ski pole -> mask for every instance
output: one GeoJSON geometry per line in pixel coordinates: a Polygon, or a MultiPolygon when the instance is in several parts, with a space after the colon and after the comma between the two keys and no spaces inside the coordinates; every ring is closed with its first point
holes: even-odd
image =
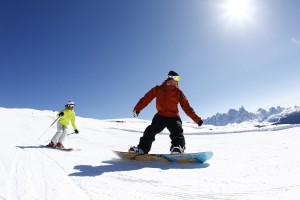
{"type": "Polygon", "coordinates": [[[61,116],[57,117],[53,123],[44,131],[38,139],[37,141],[39,141],[49,129],[60,117],[61,116]]]}
{"type": "Polygon", "coordinates": [[[69,135],[67,136],[74,134],[79,134],[74,132],[73,132],[71,133],[66,134],[69,135]]]}

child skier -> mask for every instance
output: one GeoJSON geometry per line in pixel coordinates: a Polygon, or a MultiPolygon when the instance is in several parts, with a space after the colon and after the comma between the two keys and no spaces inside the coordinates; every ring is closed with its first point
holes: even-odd
{"type": "Polygon", "coordinates": [[[68,132],[68,130],[67,128],[71,120],[71,123],[75,133],[79,133],[78,129],[76,127],[75,123],[75,119],[76,113],[75,115],[74,108],[75,104],[73,101],[69,101],[65,106],[65,109],[60,111],[57,116],[58,117],[60,117],[57,124],[57,131],[56,133],[51,140],[51,142],[46,146],[50,147],[59,148],[64,148],[63,144],[62,143],[65,139],[66,136],[68,132]]]}

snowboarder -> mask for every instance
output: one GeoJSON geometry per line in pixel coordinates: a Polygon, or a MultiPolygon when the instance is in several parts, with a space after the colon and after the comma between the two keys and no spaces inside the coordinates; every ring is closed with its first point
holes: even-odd
{"type": "Polygon", "coordinates": [[[61,117],[60,118],[57,123],[57,131],[56,133],[51,140],[51,142],[46,146],[50,147],[59,148],[64,148],[63,144],[62,143],[65,139],[66,136],[68,132],[68,130],[67,128],[71,120],[71,123],[75,133],[79,133],[78,129],[76,128],[75,119],[76,113],[75,115],[74,108],[75,104],[73,101],[69,101],[65,106],[65,109],[61,110],[58,114],[57,117],[61,117]]]}
{"type": "Polygon", "coordinates": [[[134,146],[130,147],[129,152],[133,152],[139,154],[148,154],[151,148],[152,144],[155,139],[155,135],[161,132],[165,127],[170,131],[171,147],[170,149],[171,153],[183,153],[185,149],[185,139],[183,134],[182,123],[181,119],[179,115],[178,104],[179,103],[186,114],[200,127],[203,123],[202,119],[198,116],[190,105],[187,99],[179,88],[177,83],[180,81],[180,77],[175,71],[170,71],[168,74],[167,79],[160,85],[154,87],[141,98],[134,108],[133,113],[133,117],[138,117],[139,113],[143,109],[156,97],[156,106],[157,112],[152,120],[152,123],[145,130],[143,135],[140,139],[139,143],[137,147],[134,146]]]}

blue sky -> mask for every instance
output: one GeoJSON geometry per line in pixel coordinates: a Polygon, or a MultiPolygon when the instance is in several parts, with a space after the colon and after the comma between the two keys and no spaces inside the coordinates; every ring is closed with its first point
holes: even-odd
{"type": "MultiPolygon", "coordinates": [[[[199,116],[206,118],[218,112],[226,112],[231,108],[237,109],[243,105],[248,111],[256,111],[259,107],[268,108],[272,106],[292,106],[300,103],[300,65],[300,32],[299,13],[300,1],[290,0],[246,0],[246,6],[234,10],[230,0],[77,0],[0,0],[0,107],[13,108],[30,108],[42,110],[60,110],[69,99],[75,101],[77,115],[90,118],[105,119],[131,117],[133,108],[138,101],[148,90],[164,81],[168,72],[172,69],[181,75],[180,87],[199,116]]],[[[155,112],[155,100],[141,112],[140,118],[151,119],[155,112]]],[[[182,119],[191,121],[181,110],[182,119]]]]}

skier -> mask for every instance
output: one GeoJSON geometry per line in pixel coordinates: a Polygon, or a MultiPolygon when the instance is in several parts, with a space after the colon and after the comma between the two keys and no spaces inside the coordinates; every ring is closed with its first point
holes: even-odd
{"type": "Polygon", "coordinates": [[[185,139],[183,134],[182,123],[181,119],[179,115],[178,104],[179,103],[186,114],[200,127],[203,123],[202,119],[198,116],[190,105],[187,99],[179,88],[177,83],[180,81],[180,77],[175,71],[170,71],[168,74],[167,79],[160,85],[155,86],[141,98],[134,108],[133,113],[133,117],[138,117],[139,113],[143,109],[156,97],[156,106],[157,112],[152,120],[152,123],[145,130],[143,135],[140,139],[139,143],[137,147],[134,146],[130,147],[129,152],[140,154],[147,154],[150,150],[156,134],[161,132],[166,127],[170,132],[171,145],[170,150],[172,154],[183,153],[185,149],[185,139]]]}
{"type": "Polygon", "coordinates": [[[63,144],[62,143],[65,139],[66,136],[68,132],[68,130],[67,128],[71,120],[71,123],[75,133],[79,133],[78,129],[76,128],[75,121],[75,115],[76,117],[74,110],[75,103],[73,101],[69,101],[65,106],[65,109],[61,110],[58,114],[57,117],[60,117],[57,124],[57,131],[56,133],[51,140],[51,142],[46,146],[50,147],[59,148],[64,148],[63,144]]]}

